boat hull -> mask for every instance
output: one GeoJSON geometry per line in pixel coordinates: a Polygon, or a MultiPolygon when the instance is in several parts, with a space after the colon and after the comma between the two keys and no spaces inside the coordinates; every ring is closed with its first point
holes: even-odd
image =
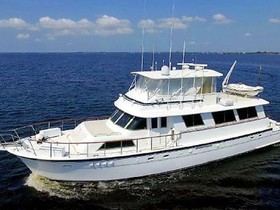
{"type": "Polygon", "coordinates": [[[193,167],[199,165],[214,161],[219,160],[238,155],[258,149],[280,142],[280,131],[274,131],[272,129],[257,133],[239,138],[224,140],[217,142],[191,147],[179,148],[175,148],[168,150],[146,154],[138,154],[129,156],[125,156],[113,158],[77,160],[66,160],[62,161],[52,160],[40,160],[23,157],[19,157],[33,173],[46,177],[53,180],[82,182],[85,181],[104,181],[126,179],[168,172],[185,168],[193,167]]]}

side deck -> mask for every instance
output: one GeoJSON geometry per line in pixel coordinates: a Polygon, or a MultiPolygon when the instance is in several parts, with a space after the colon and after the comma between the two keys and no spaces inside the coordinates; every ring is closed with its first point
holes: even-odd
{"type": "MultiPolygon", "coordinates": [[[[35,125],[24,127],[24,129],[31,128],[35,133],[26,137],[20,137],[21,129],[14,130],[15,135],[1,135],[2,140],[1,143],[2,150],[7,150],[12,153],[21,156],[38,159],[68,160],[111,157],[125,156],[128,155],[141,154],[172,150],[178,148],[186,148],[207,147],[207,145],[217,144],[222,141],[232,140],[241,137],[239,133],[232,135],[221,135],[224,133],[224,129],[228,129],[234,125],[231,124],[218,125],[220,126],[204,128],[199,128],[181,132],[173,132],[169,134],[142,138],[129,138],[113,141],[102,141],[101,137],[96,137],[96,141],[70,141],[67,136],[74,130],[60,131],[62,132],[60,136],[50,136],[46,139],[38,140],[38,133],[36,133],[35,125]],[[213,138],[207,138],[210,136],[205,134],[210,133],[215,133],[217,132],[222,133],[213,138]],[[9,141],[6,137],[10,137],[9,141]]],[[[279,130],[279,123],[270,120],[270,125],[261,129],[242,134],[242,136],[257,135],[268,130],[277,131],[279,130]]],[[[245,122],[237,123],[235,124],[242,127],[245,123],[249,124],[254,123],[255,119],[250,119],[245,122]]],[[[54,128],[50,127],[46,131],[53,131],[54,128]]],[[[89,122],[88,126],[92,124],[89,122]]]]}

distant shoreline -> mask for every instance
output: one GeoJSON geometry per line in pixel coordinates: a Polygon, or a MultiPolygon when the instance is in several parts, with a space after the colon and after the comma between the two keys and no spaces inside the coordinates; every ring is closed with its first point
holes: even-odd
{"type": "MultiPolygon", "coordinates": [[[[113,53],[122,53],[135,54],[139,54],[142,52],[101,52],[80,52],[76,51],[78,52],[0,52],[0,54],[50,54],[48,53],[57,54],[68,54],[66,53],[73,54],[96,54],[94,53],[99,54],[104,53],[102,54],[113,53]]],[[[261,54],[276,55],[280,55],[280,52],[274,52],[262,51],[258,51],[256,52],[185,52],[188,54],[261,54]]],[[[155,52],[155,54],[168,53],[170,52],[155,52]]],[[[152,52],[144,52],[144,54],[150,54],[154,52],[152,52]]],[[[183,52],[176,51],[174,52],[171,53],[181,53],[183,52]]]]}

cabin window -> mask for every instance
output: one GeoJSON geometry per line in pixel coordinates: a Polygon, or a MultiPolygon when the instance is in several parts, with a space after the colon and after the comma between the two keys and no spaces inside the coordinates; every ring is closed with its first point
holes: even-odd
{"type": "Polygon", "coordinates": [[[200,114],[193,114],[195,115],[190,115],[182,116],[185,123],[186,127],[190,127],[195,126],[204,125],[204,123],[200,114]]]}
{"type": "Polygon", "coordinates": [[[133,116],[130,115],[126,113],[125,113],[120,117],[122,118],[118,118],[120,119],[115,123],[118,125],[122,127],[125,127],[130,120],[131,120],[133,116]]]}
{"type": "Polygon", "coordinates": [[[167,127],[167,117],[163,117],[159,118],[161,119],[161,128],[163,128],[167,127]]]}
{"type": "Polygon", "coordinates": [[[216,124],[220,124],[228,122],[231,122],[236,120],[234,114],[233,110],[228,110],[226,111],[214,112],[212,113],[214,120],[216,124]]]}
{"type": "Polygon", "coordinates": [[[120,117],[123,113],[123,112],[118,109],[112,114],[111,119],[112,122],[116,123],[116,122],[120,117]]]}
{"type": "Polygon", "coordinates": [[[237,110],[240,120],[251,118],[257,117],[257,113],[255,107],[248,107],[244,108],[238,109],[237,110]]]}
{"type": "Polygon", "coordinates": [[[133,116],[127,113],[120,111],[122,110],[117,109],[110,117],[112,122],[124,128],[126,128],[130,130],[137,130],[146,129],[147,127],[146,118],[141,118],[133,116]]]}
{"type": "Polygon", "coordinates": [[[99,149],[99,150],[106,149],[112,149],[124,147],[129,147],[134,146],[134,145],[133,141],[119,141],[115,142],[107,142],[102,145],[99,149]]]}
{"type": "Polygon", "coordinates": [[[151,119],[152,125],[152,129],[155,128],[157,128],[158,127],[157,122],[157,118],[153,118],[151,119]]]}
{"type": "Polygon", "coordinates": [[[191,65],[187,67],[191,70],[195,70],[195,66],[191,66],[191,65]]]}
{"type": "Polygon", "coordinates": [[[134,117],[132,121],[128,124],[126,128],[130,130],[137,130],[146,129],[147,127],[146,122],[146,118],[144,118],[134,117]]]}

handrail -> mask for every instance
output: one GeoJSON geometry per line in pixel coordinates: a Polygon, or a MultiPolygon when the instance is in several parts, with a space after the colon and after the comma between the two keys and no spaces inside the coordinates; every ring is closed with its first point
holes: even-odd
{"type": "MultiPolygon", "coordinates": [[[[95,141],[93,142],[61,142],[47,141],[39,142],[45,144],[48,149],[49,154],[49,158],[55,157],[55,146],[62,146],[65,150],[64,155],[59,157],[69,157],[73,155],[77,156],[82,155],[86,155],[86,157],[94,156],[102,154],[107,157],[108,150],[113,149],[117,149],[111,154],[118,154],[122,155],[126,152],[125,148],[130,148],[130,152],[138,153],[144,150],[149,150],[154,151],[169,147],[178,143],[177,140],[181,137],[179,132],[178,134],[174,134],[162,135],[150,137],[146,137],[131,139],[124,139],[114,142],[119,142],[121,146],[112,148],[107,148],[107,143],[111,143],[106,141],[100,142],[95,141]],[[89,145],[104,144],[104,148],[95,150],[90,152],[89,145]],[[72,150],[70,145],[76,146],[77,144],[82,145],[86,145],[85,149],[81,151],[72,150]],[[150,142],[150,147],[139,147],[139,143],[146,141],[146,143],[150,142]],[[134,141],[134,145],[130,147],[123,144],[128,141],[134,141]],[[154,139],[160,140],[164,140],[163,143],[154,145],[154,139]],[[135,148],[132,151],[131,148],[135,148]]],[[[35,152],[38,151],[34,148],[34,144],[40,143],[34,138],[29,138],[31,137],[25,139],[30,143],[28,145],[19,143],[15,140],[13,143],[19,152],[18,146],[25,150],[31,150],[36,157],[39,154],[35,152]]],[[[4,147],[4,144],[0,142],[3,147],[4,147]]]]}
{"type": "Polygon", "coordinates": [[[1,139],[0,140],[0,144],[4,150],[5,148],[5,147],[12,144],[13,146],[14,144],[18,152],[18,143],[17,145],[16,139],[17,137],[11,134],[0,134],[1,139]],[[8,141],[3,137],[7,136],[9,137],[9,141],[8,141]]]}
{"type": "MultiPolygon", "coordinates": [[[[181,131],[175,134],[181,135],[187,133],[195,132],[205,130],[218,128],[223,127],[230,125],[240,124],[245,123],[251,122],[256,120],[268,118],[269,117],[255,118],[246,119],[241,121],[237,121],[229,122],[213,126],[204,127],[196,128],[190,129],[192,130],[181,131]]],[[[95,143],[105,143],[109,141],[99,142],[101,141],[83,142],[75,142],[71,141],[73,142],[56,142],[54,143],[61,144],[85,144],[90,143],[88,144],[95,143]]],[[[15,136],[19,139],[21,139],[19,136],[16,132],[17,130],[29,127],[33,127],[34,125],[43,124],[43,123],[37,123],[39,124],[28,125],[30,126],[25,126],[11,130],[9,131],[14,131],[17,135],[15,136]]],[[[130,141],[138,139],[139,140],[143,140],[151,137],[141,137],[139,138],[133,138],[123,139],[120,141],[130,141]]],[[[153,139],[154,138],[170,137],[173,135],[171,134],[166,134],[164,135],[160,135],[152,136],[153,139]]],[[[121,140],[112,140],[108,142],[118,142],[121,140]]],[[[64,120],[58,121],[60,120],[56,120],[51,122],[61,122],[64,120]]],[[[9,135],[14,137],[16,137],[10,134],[3,134],[5,135],[9,135]]],[[[4,135],[0,133],[0,136],[4,135]]],[[[46,123],[50,122],[48,121],[44,123],[46,123]]],[[[46,141],[45,143],[50,143],[46,141]]],[[[77,118],[80,119],[84,119],[82,118],[77,118]]],[[[35,140],[30,140],[33,141],[37,141],[35,140]]]]}
{"type": "MultiPolygon", "coordinates": [[[[257,120],[268,118],[264,117],[262,118],[252,118],[240,121],[230,122],[219,125],[204,127],[196,128],[189,130],[177,132],[172,132],[168,134],[152,136],[148,137],[130,138],[108,141],[100,141],[84,142],[62,142],[50,140],[39,142],[49,147],[49,157],[51,158],[55,156],[55,146],[63,146],[68,156],[73,155],[85,155],[85,153],[88,158],[91,155],[99,155],[101,151],[106,155],[108,150],[113,148],[107,148],[106,144],[110,143],[119,142],[121,146],[117,146],[112,149],[120,149],[119,154],[123,154],[125,150],[124,148],[129,146],[125,146],[123,142],[130,141],[134,142],[133,148],[134,147],[133,151],[137,153],[141,152],[143,150],[148,150],[155,151],[161,149],[165,149],[171,147],[178,146],[178,142],[182,137],[183,134],[188,133],[209,129],[213,129],[226,126],[230,124],[239,124],[246,123],[257,120]],[[95,145],[98,144],[104,144],[104,148],[100,149],[100,147],[95,150],[90,152],[90,145],[95,145]],[[86,145],[83,150],[75,150],[71,149],[72,144],[74,148],[77,145],[86,145]],[[155,139],[160,142],[155,143],[155,139]],[[144,146],[140,144],[143,142],[144,146]]],[[[18,147],[22,147],[24,150],[28,149],[32,150],[35,156],[37,156],[35,144],[39,143],[36,139],[36,130],[33,124],[30,126],[25,126],[17,129],[11,130],[16,135],[8,134],[0,135],[0,143],[5,150],[6,142],[5,135],[9,137],[11,141],[10,142],[14,144],[18,151],[18,147]],[[34,131],[35,135],[30,136],[22,138],[21,137],[18,132],[21,128],[31,128],[32,131],[34,131]],[[28,140],[29,144],[27,145],[22,144],[19,140],[28,140]]],[[[55,122],[65,122],[62,120],[60,121],[52,121],[55,122]]],[[[71,119],[66,119],[69,121],[71,119]]]]}
{"type": "Polygon", "coordinates": [[[94,120],[100,120],[105,119],[109,116],[102,116],[98,117],[94,116],[96,117],[88,117],[72,118],[61,119],[55,120],[51,120],[43,122],[32,124],[34,125],[38,125],[46,123],[46,122],[50,123],[65,122],[72,121],[76,122],[74,121],[78,121],[85,120],[83,121],[94,120]]]}
{"type": "MultiPolygon", "coordinates": [[[[65,142],[53,141],[47,142],[49,141],[44,141],[44,143],[51,144],[76,144],[74,145],[81,144],[89,144],[106,143],[121,142],[130,141],[139,140],[143,140],[152,138],[156,138],[171,137],[175,135],[180,135],[184,133],[185,132],[182,132],[174,134],[169,134],[154,136],[147,137],[133,138],[123,139],[119,140],[105,141],[98,141],[82,142],[65,142]]],[[[30,139],[31,142],[36,142],[38,141],[34,139],[30,139]]]]}
{"type": "Polygon", "coordinates": [[[33,126],[46,125],[48,125],[49,129],[51,126],[51,124],[58,123],[64,124],[62,123],[67,122],[74,122],[74,123],[78,121],[83,121],[96,120],[100,120],[107,119],[110,117],[108,116],[102,116],[98,117],[89,117],[73,118],[53,120],[50,120],[42,122],[36,123],[30,125],[22,126],[14,129],[10,129],[6,131],[10,131],[22,129],[33,126]]]}
{"type": "MultiPolygon", "coordinates": [[[[182,131],[172,134],[168,134],[152,136],[147,137],[133,138],[123,139],[119,140],[101,141],[83,142],[56,142],[54,143],[61,144],[85,144],[90,143],[88,144],[95,143],[103,143],[114,142],[127,141],[140,140],[144,140],[148,138],[156,138],[171,137],[174,135],[180,135],[193,132],[201,131],[205,130],[218,128],[225,127],[229,125],[234,125],[251,122],[262,119],[269,118],[267,117],[258,118],[254,117],[256,118],[246,119],[241,121],[237,121],[229,122],[213,126],[204,127],[200,128],[195,128],[190,130],[182,131]]],[[[44,142],[47,143],[49,142],[44,142]]]]}
{"type": "MultiPolygon", "coordinates": [[[[34,137],[36,141],[36,134],[38,134],[40,130],[44,127],[47,129],[54,127],[60,127],[62,131],[63,131],[65,127],[70,128],[75,128],[76,127],[78,122],[82,122],[90,120],[98,120],[107,119],[110,117],[108,116],[102,116],[98,117],[91,117],[75,118],[65,119],[55,120],[51,120],[43,122],[35,123],[31,125],[22,126],[14,129],[9,129],[5,131],[0,131],[0,145],[4,150],[7,144],[8,145],[14,144],[17,149],[19,145],[17,141],[28,137],[34,136],[34,137]]],[[[31,142],[35,140],[33,139],[28,139],[30,143],[31,148],[35,156],[37,155],[35,150],[31,142]]]]}

